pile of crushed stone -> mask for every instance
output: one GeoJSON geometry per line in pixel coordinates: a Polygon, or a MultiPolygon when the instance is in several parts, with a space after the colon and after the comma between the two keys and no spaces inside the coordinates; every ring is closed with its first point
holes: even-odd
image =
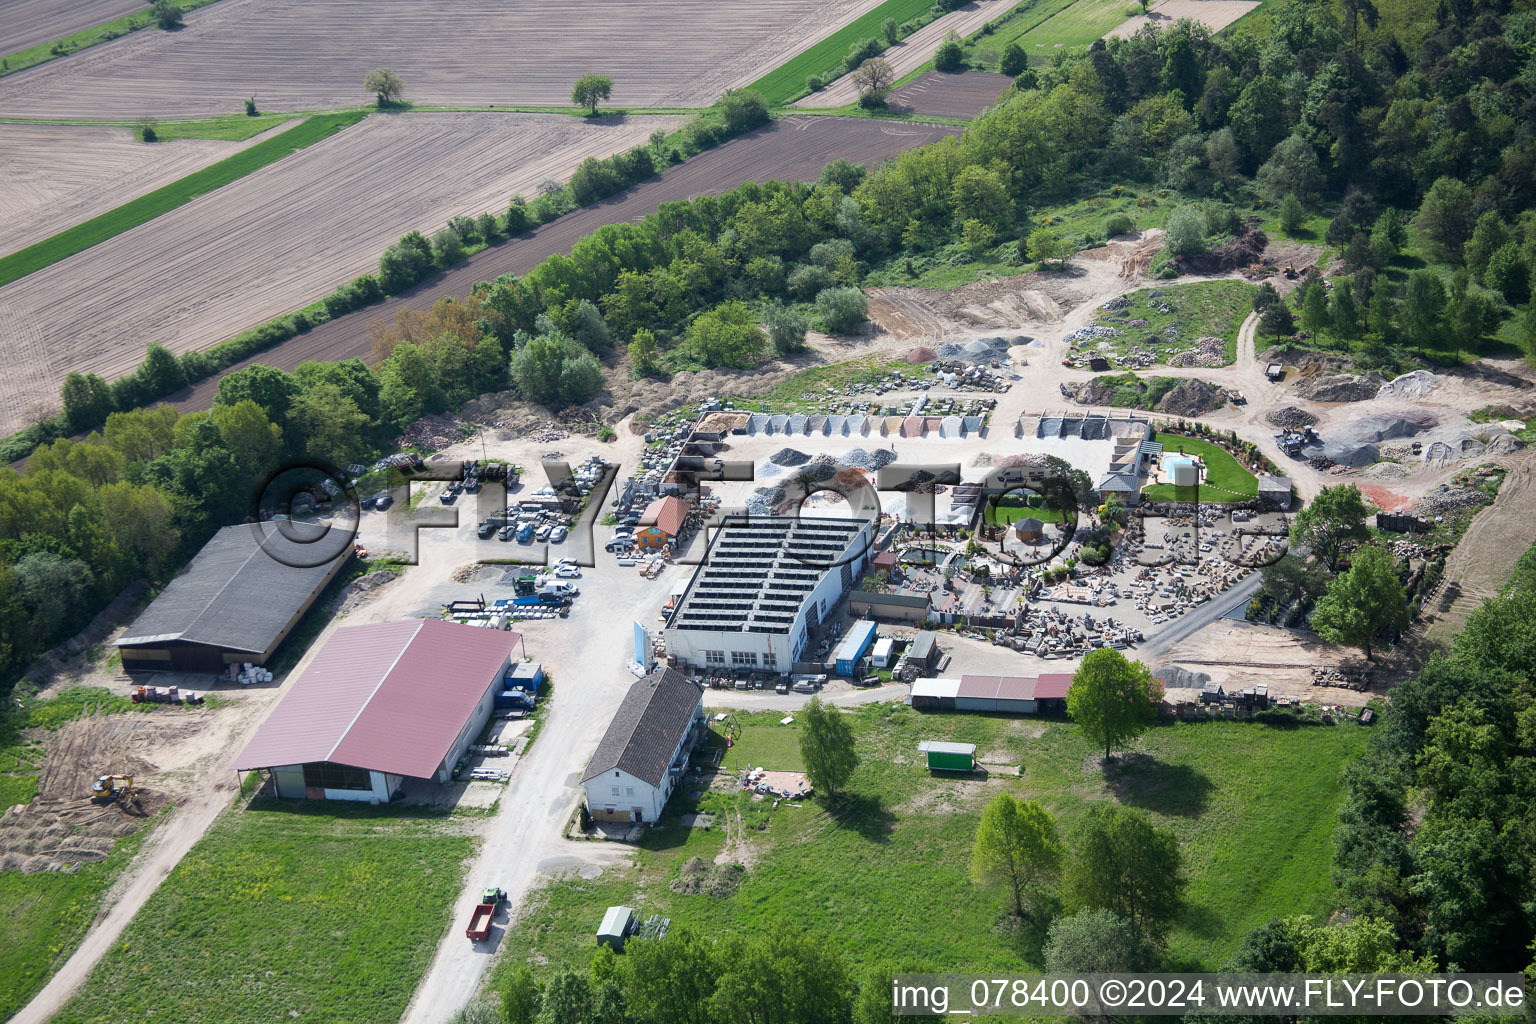
{"type": "Polygon", "coordinates": [[[1297,384],[1295,388],[1297,394],[1308,400],[1329,403],[1363,401],[1375,398],[1383,385],[1387,383],[1386,378],[1373,371],[1365,375],[1341,374],[1315,376],[1297,384]]]}
{"type": "Polygon", "coordinates": [[[1428,370],[1421,369],[1404,374],[1380,386],[1375,397],[1382,398],[1396,398],[1406,400],[1418,400],[1442,384],[1442,378],[1428,370]]]}
{"type": "Polygon", "coordinates": [[[1288,406],[1270,412],[1266,418],[1273,425],[1284,428],[1299,428],[1316,424],[1319,420],[1315,415],[1293,406],[1288,406]]]}
{"type": "Polygon", "coordinates": [[[811,460],[811,456],[796,449],[786,447],[770,456],[768,461],[775,465],[783,467],[791,467],[803,465],[811,460]]]}

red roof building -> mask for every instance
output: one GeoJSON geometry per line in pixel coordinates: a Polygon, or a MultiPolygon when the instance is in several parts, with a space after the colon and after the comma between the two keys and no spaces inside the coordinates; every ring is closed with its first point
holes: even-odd
{"type": "Polygon", "coordinates": [[[425,619],[341,627],[325,642],[234,763],[236,770],[270,769],[278,796],[387,802],[406,778],[450,781],[453,766],[485,726],[508,671],[519,633],[425,619]]]}
{"type": "Polygon", "coordinates": [[[675,495],[656,499],[649,504],[640,518],[636,536],[638,546],[649,548],[659,548],[673,541],[681,533],[690,507],[685,501],[675,495]]]}

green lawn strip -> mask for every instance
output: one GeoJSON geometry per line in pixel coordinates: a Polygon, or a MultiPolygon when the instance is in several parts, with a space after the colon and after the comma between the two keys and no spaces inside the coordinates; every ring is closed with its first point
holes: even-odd
{"type": "MultiPolygon", "coordinates": [[[[743,726],[733,738],[733,743],[724,753],[723,766],[732,771],[752,766],[785,771],[804,771],[804,766],[799,747],[800,730],[797,725],[764,724],[754,716],[752,724],[743,726]]],[[[716,746],[724,746],[724,737],[712,729],[711,740],[716,746]]]]}
{"type": "MultiPolygon", "coordinates": [[[[1178,454],[1181,448],[1184,454],[1198,456],[1206,467],[1206,476],[1198,490],[1201,500],[1216,501],[1224,500],[1223,496],[1230,500],[1245,500],[1257,496],[1257,478],[1239,463],[1236,458],[1222,447],[1206,441],[1181,435],[1158,433],[1152,439],[1164,445],[1163,456],[1178,454]]],[[[1176,487],[1171,484],[1155,484],[1143,490],[1144,496],[1152,500],[1167,501],[1186,501],[1195,500],[1196,489],[1192,487],[1176,487]]]]}
{"type": "Polygon", "coordinates": [[[364,118],[365,110],[314,117],[291,129],[105,213],[0,259],[0,286],[66,258],[172,210],[204,194],[216,190],[290,154],[322,140],[364,118]]]}
{"type": "Polygon", "coordinates": [[[968,46],[971,57],[993,67],[1000,61],[1002,52],[1009,44],[1018,40],[1061,12],[1078,0],[1034,0],[1034,2],[1021,4],[1009,15],[993,23],[996,27],[991,34],[973,37],[968,46]]]}
{"type": "Polygon", "coordinates": [[[1236,280],[1218,280],[1187,284],[1145,288],[1128,294],[1131,304],[1127,309],[1112,311],[1100,310],[1096,317],[1100,324],[1115,327],[1124,332],[1119,338],[1098,339],[1085,343],[1090,351],[1098,350],[1098,345],[1108,343],[1111,351],[1124,356],[1135,349],[1154,349],[1161,364],[1175,353],[1188,350],[1199,337],[1220,337],[1224,342],[1225,366],[1235,361],[1237,337],[1242,323],[1251,309],[1251,302],[1258,289],[1256,285],[1236,280]],[[1128,318],[1148,321],[1145,327],[1125,327],[1121,314],[1128,318]],[[1177,325],[1177,335],[1170,340],[1162,331],[1170,324],[1177,325]],[[1153,337],[1158,339],[1155,343],[1145,340],[1153,337]]]}
{"type": "MultiPolygon", "coordinates": [[[[143,29],[154,26],[153,15],[147,4],[144,10],[85,29],[68,36],[5,55],[0,60],[0,77],[15,73],[143,29]]],[[[210,4],[217,0],[178,0],[177,5],[185,13],[210,4]]]]}
{"type": "Polygon", "coordinates": [[[69,1004],[53,1020],[59,1024],[137,1019],[266,1022],[276,1024],[294,1019],[365,1024],[400,1019],[443,934],[474,842],[443,818],[410,815],[394,808],[262,801],[224,814],[159,887],[69,1004]]]}
{"type": "Polygon", "coordinates": [[[243,141],[270,130],[291,119],[289,115],[278,114],[253,117],[238,115],[200,121],[167,121],[155,123],[155,129],[160,141],[167,141],[180,138],[227,141],[243,141]]]}
{"type": "MultiPolygon", "coordinates": [[[[986,522],[1010,524],[1018,520],[1031,517],[1039,520],[1043,523],[1060,523],[1064,514],[1058,510],[1041,508],[1025,504],[1026,499],[1017,494],[1005,494],[998,497],[995,504],[990,502],[986,505],[984,514],[986,522]]],[[[1032,497],[1028,501],[1038,501],[1038,498],[1032,497]]]]}
{"type": "Polygon", "coordinates": [[[1124,0],[1072,0],[1055,14],[1042,20],[1015,38],[1033,63],[1045,63],[1062,51],[1085,48],[1128,19],[1137,6],[1124,0]]]}
{"type": "Polygon", "coordinates": [[[153,825],[147,825],[133,835],[116,840],[111,854],[103,860],[81,864],[76,871],[23,874],[17,871],[0,871],[0,1019],[7,1019],[27,1004],[71,955],[100,908],[101,899],[137,851],[153,825]]]}
{"type": "MultiPolygon", "coordinates": [[[[1004,897],[970,883],[966,869],[976,826],[984,803],[1000,791],[1038,800],[1058,816],[1065,835],[1090,802],[1114,799],[1140,808],[1179,837],[1190,882],[1187,907],[1170,935],[1170,958],[1190,969],[1214,970],[1238,948],[1245,932],[1271,915],[1326,914],[1332,903],[1329,834],[1340,796],[1336,780],[1342,765],[1362,752],[1368,732],[1350,722],[1335,726],[1217,721],[1158,725],[1135,744],[1136,757],[1102,774],[1091,745],[1066,721],[959,714],[925,715],[897,705],[874,705],[850,714],[862,760],[847,790],[853,794],[833,821],[818,803],[778,806],[733,792],[676,799],[662,825],[645,836],[635,868],[594,880],[568,879],[535,894],[519,926],[507,934],[500,972],[528,961],[542,975],[562,965],[587,965],[594,952],[592,933],[608,905],[628,905],[706,934],[769,935],[787,919],[831,938],[855,968],[884,960],[910,962],[938,970],[1039,969],[1028,943],[999,928],[1004,897]],[[736,894],[724,898],[675,893],[668,886],[693,856],[711,863],[724,846],[722,818],[740,811],[756,863],[736,894]],[[988,781],[930,775],[916,749],[926,739],[975,743],[984,763],[1022,765],[1022,776],[993,775],[988,781]],[[677,816],[695,806],[717,815],[710,829],[682,829],[677,816]]],[[[776,713],[742,717],[744,759],[768,732],[752,728],[777,719],[776,713]]]]}
{"type": "Polygon", "coordinates": [[[815,410],[826,397],[826,389],[833,387],[841,388],[851,384],[871,382],[898,370],[921,381],[928,378],[922,367],[907,363],[903,360],[889,360],[879,357],[865,357],[856,359],[824,364],[798,371],[765,395],[732,397],[732,406],[738,410],[784,413],[815,410]]]}
{"type": "Polygon", "coordinates": [[[802,52],[747,87],[759,92],[771,106],[785,105],[807,92],[806,80],[810,75],[827,73],[844,59],[855,42],[865,38],[880,37],[882,24],[886,18],[894,18],[900,25],[933,10],[932,0],[886,0],[878,6],[802,52]]]}

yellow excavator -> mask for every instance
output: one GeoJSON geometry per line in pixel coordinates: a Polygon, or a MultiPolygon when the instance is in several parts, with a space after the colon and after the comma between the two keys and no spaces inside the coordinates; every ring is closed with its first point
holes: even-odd
{"type": "Polygon", "coordinates": [[[125,804],[139,805],[139,796],[134,784],[134,777],[126,775],[102,775],[97,778],[92,787],[92,801],[107,803],[117,801],[125,804]]]}

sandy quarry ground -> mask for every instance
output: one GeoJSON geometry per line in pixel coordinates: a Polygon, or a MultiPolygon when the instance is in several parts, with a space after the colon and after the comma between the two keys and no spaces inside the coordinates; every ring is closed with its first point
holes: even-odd
{"type": "Polygon", "coordinates": [[[259,142],[299,122],[294,121],[243,141],[176,139],[149,145],[137,139],[130,129],[122,127],[0,124],[0,177],[7,185],[0,193],[0,255],[9,254],[148,193],[259,142]]]}
{"type": "Polygon", "coordinates": [[[368,70],[389,66],[404,79],[407,99],[419,104],[486,105],[569,105],[572,83],[581,73],[598,72],[614,78],[614,106],[694,106],[712,103],[729,87],[745,85],[876,5],[879,0],[766,0],[762,3],[723,5],[705,0],[612,0],[599,9],[581,5],[511,5],[495,0],[455,0],[446,4],[424,4],[411,0],[228,0],[189,14],[177,33],[142,32],[0,81],[0,112],[36,116],[132,117],[230,113],[252,94],[264,110],[308,110],[350,106],[370,99],[361,86],[368,70]]]}
{"type": "MultiPolygon", "coordinates": [[[[979,30],[983,24],[1000,16],[1014,5],[1014,0],[973,0],[962,7],[935,20],[889,48],[881,55],[893,68],[897,80],[916,70],[931,59],[948,32],[955,31],[963,38],[979,30]]],[[[856,102],[860,95],[852,75],[844,75],[823,90],[813,93],[796,102],[795,106],[806,108],[837,108],[856,102]]]]}
{"type": "Polygon", "coordinates": [[[585,156],[606,156],[642,143],[652,131],[677,124],[676,117],[619,117],[595,123],[563,115],[459,113],[377,116],[92,248],[0,288],[0,319],[12,326],[0,341],[0,358],[16,369],[0,402],[0,430],[17,430],[29,405],[54,400],[65,372],[78,369],[113,378],[137,367],[148,341],[159,341],[177,352],[207,346],[281,312],[315,300],[358,274],[372,271],[383,249],[411,228],[430,234],[454,215],[504,209],[513,193],[533,194],[544,178],[566,178],[585,156]]]}
{"type": "Polygon", "coordinates": [[[1257,0],[1162,0],[1152,6],[1146,15],[1136,14],[1106,34],[1106,38],[1113,37],[1125,38],[1133,35],[1147,25],[1166,27],[1181,19],[1189,19],[1204,25],[1214,33],[1234,22],[1259,5],[1257,0]]]}
{"type": "Polygon", "coordinates": [[[1159,664],[1175,664],[1196,672],[1204,672],[1230,692],[1258,685],[1268,685],[1270,697],[1289,697],[1309,703],[1362,706],[1384,690],[1379,683],[1375,692],[1312,684],[1314,667],[1334,667],[1343,662],[1360,660],[1358,651],[1326,645],[1308,632],[1221,618],[1180,643],[1173,645],[1157,659],[1159,664]]]}
{"type": "Polygon", "coordinates": [[[148,5],[141,0],[9,0],[5,5],[5,17],[0,26],[0,54],[9,54],[56,40],[103,23],[141,11],[147,12],[148,5]]]}

